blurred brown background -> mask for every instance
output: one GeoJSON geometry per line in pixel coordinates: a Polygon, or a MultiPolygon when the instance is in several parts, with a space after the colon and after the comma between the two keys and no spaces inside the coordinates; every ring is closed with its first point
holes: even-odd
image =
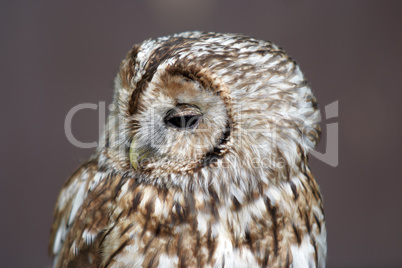
{"type": "MultiPolygon", "coordinates": [[[[68,142],[64,130],[65,116],[71,108],[80,103],[105,101],[110,104],[113,91],[113,80],[121,60],[132,45],[145,39],[187,30],[197,30],[241,33],[274,42],[283,47],[300,65],[310,82],[321,107],[339,100],[339,117],[323,121],[324,131],[326,123],[339,123],[339,166],[334,168],[312,157],[310,162],[324,194],[328,233],[328,267],[402,267],[402,188],[401,137],[402,1],[305,1],[295,0],[273,1],[153,0],[149,1],[0,1],[0,78],[1,98],[0,203],[0,267],[49,267],[51,262],[47,255],[47,244],[54,202],[63,183],[76,167],[92,153],[94,149],[79,149],[68,142]]],[[[73,117],[73,134],[81,141],[95,141],[98,136],[97,111],[83,110],[73,117]]],[[[325,152],[325,132],[318,150],[325,152]]]]}

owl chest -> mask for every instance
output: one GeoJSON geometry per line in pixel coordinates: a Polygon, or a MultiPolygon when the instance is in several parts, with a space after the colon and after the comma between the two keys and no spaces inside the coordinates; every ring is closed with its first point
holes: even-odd
{"type": "Polygon", "coordinates": [[[294,267],[315,267],[309,264],[318,263],[321,254],[320,241],[325,241],[325,225],[320,226],[311,223],[315,216],[302,217],[306,215],[313,215],[311,209],[305,210],[305,206],[289,202],[283,205],[279,202],[284,194],[277,193],[278,199],[274,206],[266,196],[259,196],[243,205],[237,203],[221,202],[195,194],[190,196],[175,192],[164,194],[155,191],[151,188],[147,188],[137,193],[123,196],[118,203],[119,207],[114,209],[116,220],[114,228],[102,243],[106,253],[105,257],[113,267],[245,267],[285,267],[299,262],[303,264],[294,267]]]}
{"type": "Polygon", "coordinates": [[[221,208],[212,213],[207,211],[195,211],[191,213],[179,206],[168,207],[162,207],[160,212],[144,214],[140,213],[121,223],[121,228],[125,233],[118,237],[124,237],[124,248],[119,248],[119,252],[114,253],[114,267],[130,264],[130,267],[252,267],[258,267],[268,261],[269,248],[274,241],[269,225],[259,223],[249,215],[240,214],[232,211],[228,208],[221,208]]]}

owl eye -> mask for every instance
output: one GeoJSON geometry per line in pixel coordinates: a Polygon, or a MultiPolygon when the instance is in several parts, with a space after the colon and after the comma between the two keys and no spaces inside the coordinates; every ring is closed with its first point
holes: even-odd
{"type": "Polygon", "coordinates": [[[202,117],[202,114],[198,107],[192,105],[186,104],[179,104],[175,108],[168,111],[164,120],[167,125],[178,129],[191,129],[196,127],[199,123],[202,117]]]}
{"type": "Polygon", "coordinates": [[[169,125],[170,125],[177,128],[184,129],[192,128],[197,125],[200,116],[196,115],[198,116],[188,116],[174,117],[168,120],[169,125]]]}

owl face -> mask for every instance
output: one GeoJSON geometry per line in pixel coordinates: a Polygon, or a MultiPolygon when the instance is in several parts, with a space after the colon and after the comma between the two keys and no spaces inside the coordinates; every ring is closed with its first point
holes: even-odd
{"type": "Polygon", "coordinates": [[[148,86],[142,97],[142,106],[133,117],[133,120],[138,122],[139,127],[134,135],[139,151],[145,151],[149,153],[148,161],[162,160],[167,161],[174,167],[186,163],[183,168],[190,169],[190,165],[195,165],[207,153],[211,152],[222,143],[229,118],[225,103],[219,98],[218,94],[211,89],[211,85],[202,85],[195,76],[193,79],[187,77],[173,66],[161,66],[148,86]]]}
{"type": "Polygon", "coordinates": [[[117,109],[111,112],[98,152],[100,162],[145,182],[162,186],[174,186],[187,188],[208,187],[212,182],[223,189],[233,184],[242,184],[241,189],[257,187],[261,180],[277,180],[290,176],[293,171],[298,172],[301,160],[316,143],[319,136],[319,114],[315,100],[298,66],[281,49],[270,43],[238,35],[194,32],[188,32],[169,37],[146,41],[133,47],[122,64],[116,82],[115,105],[117,109]]]}

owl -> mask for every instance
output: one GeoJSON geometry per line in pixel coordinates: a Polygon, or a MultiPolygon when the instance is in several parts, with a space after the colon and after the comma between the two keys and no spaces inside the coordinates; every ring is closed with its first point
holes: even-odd
{"type": "Polygon", "coordinates": [[[78,168],[66,182],[59,195],[55,208],[49,248],[55,267],[325,267],[326,251],[326,231],[322,197],[318,186],[308,166],[309,151],[315,147],[320,135],[319,112],[316,100],[298,65],[279,47],[271,43],[240,35],[198,32],[186,32],[144,41],[131,49],[122,63],[115,81],[115,91],[105,129],[95,154],[78,168]]]}

